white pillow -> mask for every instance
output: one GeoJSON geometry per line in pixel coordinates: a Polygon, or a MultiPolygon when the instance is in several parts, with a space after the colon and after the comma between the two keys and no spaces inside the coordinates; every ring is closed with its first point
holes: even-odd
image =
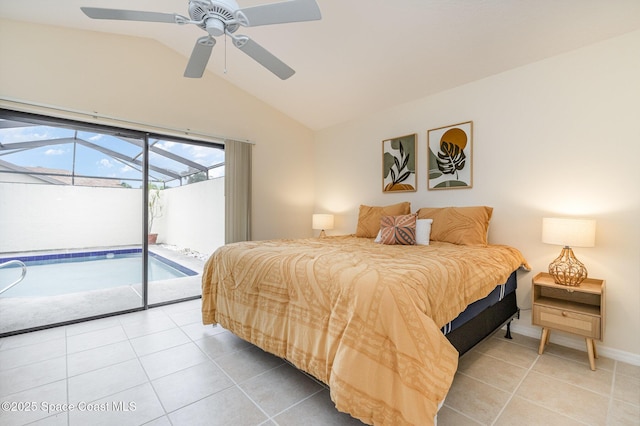
{"type": "Polygon", "coordinates": [[[416,222],[416,245],[429,245],[430,239],[431,226],[434,219],[418,219],[416,222]]]}

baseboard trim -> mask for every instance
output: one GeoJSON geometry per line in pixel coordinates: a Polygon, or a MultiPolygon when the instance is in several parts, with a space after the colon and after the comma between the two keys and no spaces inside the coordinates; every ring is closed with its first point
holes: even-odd
{"type": "MultiPolygon", "coordinates": [[[[598,344],[597,349],[599,355],[619,361],[638,366],[640,366],[640,354],[636,354],[598,344]]],[[[523,317],[519,320],[514,320],[511,324],[511,331],[515,333],[534,338],[539,339],[541,335],[541,331],[540,327],[531,325],[530,320],[530,316],[528,312],[523,312],[523,317]]],[[[558,332],[556,333],[551,333],[550,341],[559,345],[586,352],[585,340],[565,333],[558,332]]]]}

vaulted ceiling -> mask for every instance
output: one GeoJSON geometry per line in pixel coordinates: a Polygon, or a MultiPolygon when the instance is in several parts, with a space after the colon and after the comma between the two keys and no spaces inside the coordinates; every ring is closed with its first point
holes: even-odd
{"type": "MultiPolygon", "coordinates": [[[[219,39],[203,79],[203,87],[213,73],[269,104],[312,129],[322,129],[397,104],[407,102],[501,72],[629,32],[640,29],[640,0],[318,0],[323,19],[316,21],[238,29],[237,33],[249,36],[297,71],[289,80],[280,80],[233,46],[230,40],[219,39]]],[[[131,9],[188,15],[188,0],[31,0],[27,1],[4,1],[0,7],[0,18],[93,31],[152,38],[183,55],[186,64],[197,38],[206,33],[194,26],[139,22],[100,21],[90,19],[80,11],[80,6],[131,9]]],[[[274,2],[267,0],[238,0],[240,8],[274,2]]],[[[175,78],[184,78],[180,72],[175,78]]]]}

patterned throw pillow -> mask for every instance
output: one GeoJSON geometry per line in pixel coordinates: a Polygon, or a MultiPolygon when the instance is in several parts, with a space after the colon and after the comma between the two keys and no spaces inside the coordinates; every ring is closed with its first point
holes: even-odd
{"type": "Polygon", "coordinates": [[[407,214],[409,215],[389,216],[382,216],[380,224],[380,235],[382,244],[395,245],[414,245],[416,241],[416,214],[407,214]]]}

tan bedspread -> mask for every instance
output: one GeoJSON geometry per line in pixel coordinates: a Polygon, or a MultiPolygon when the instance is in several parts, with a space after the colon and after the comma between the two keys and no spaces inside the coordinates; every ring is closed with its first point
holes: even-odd
{"type": "Polygon", "coordinates": [[[369,424],[384,425],[426,425],[432,423],[439,403],[446,396],[457,367],[458,354],[439,329],[459,314],[470,303],[487,295],[497,284],[504,283],[512,271],[527,263],[518,250],[505,246],[472,247],[433,242],[428,246],[392,246],[376,244],[370,239],[346,236],[321,239],[282,240],[235,243],[219,248],[208,261],[203,276],[203,324],[218,323],[240,337],[290,362],[329,385],[332,399],[337,408],[369,424]]]}

